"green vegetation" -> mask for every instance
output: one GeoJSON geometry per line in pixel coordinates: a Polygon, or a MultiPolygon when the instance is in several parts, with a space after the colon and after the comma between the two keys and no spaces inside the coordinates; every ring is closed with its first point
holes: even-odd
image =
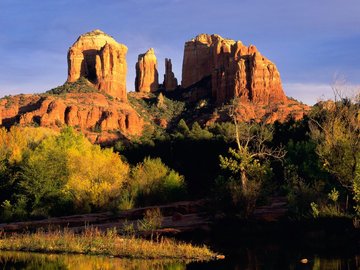
{"type": "Polygon", "coordinates": [[[66,127],[59,134],[47,129],[39,128],[29,128],[12,127],[9,132],[4,129],[0,129],[0,162],[1,216],[3,221],[20,220],[72,214],[77,213],[87,213],[102,210],[126,209],[145,204],[171,201],[175,199],[181,199],[185,192],[183,176],[165,166],[159,158],[155,159],[148,158],[131,169],[111,148],[102,149],[97,145],[93,145],[82,135],[75,132],[72,128],[66,127]]]}
{"type": "Polygon", "coordinates": [[[324,169],[335,178],[342,187],[349,193],[346,194],[352,198],[355,203],[355,209],[358,210],[360,205],[358,190],[358,179],[360,172],[360,100],[353,101],[352,99],[339,97],[335,102],[323,103],[318,105],[318,112],[311,120],[310,124],[312,138],[317,144],[316,151],[323,164],[324,169]]]}
{"type": "Polygon", "coordinates": [[[208,260],[216,258],[217,254],[213,252],[206,247],[197,247],[190,244],[176,242],[172,240],[162,238],[158,241],[145,240],[131,237],[123,237],[118,235],[115,229],[109,229],[105,233],[93,228],[89,228],[80,234],[76,234],[68,230],[47,232],[39,231],[35,233],[31,233],[4,235],[0,238],[0,250],[17,251],[24,251],[48,253],[66,253],[79,254],[102,255],[127,258],[150,259],[182,259],[187,260],[191,259],[196,260],[208,260]]]}
{"type": "Polygon", "coordinates": [[[130,176],[131,180],[129,182],[129,191],[137,205],[152,205],[152,204],[169,202],[178,200],[184,197],[185,189],[183,176],[182,176],[162,163],[160,158],[150,159],[152,158],[146,157],[143,162],[137,164],[131,171],[130,176]]]}
{"type": "Polygon", "coordinates": [[[185,104],[184,102],[172,100],[166,97],[160,93],[157,95],[153,94],[149,94],[149,97],[140,99],[130,96],[129,97],[129,101],[130,103],[144,119],[152,122],[156,120],[163,119],[169,122],[175,119],[182,114],[185,109],[185,104]]]}
{"type": "MultiPolygon", "coordinates": [[[[160,94],[151,94],[146,98],[129,97],[130,102],[150,123],[145,129],[141,137],[122,140],[115,144],[115,151],[94,146],[82,135],[76,134],[71,128],[65,127],[59,134],[42,128],[24,128],[14,127],[8,131],[0,129],[0,212],[2,220],[7,221],[38,218],[77,213],[87,213],[106,210],[115,211],[171,202],[179,200],[207,198],[214,203],[213,210],[229,215],[249,219],[257,206],[266,203],[270,196],[288,197],[289,216],[293,219],[328,217],[358,217],[360,213],[360,104],[358,98],[339,98],[334,101],[322,102],[314,106],[308,116],[299,121],[289,119],[283,123],[265,124],[252,121],[241,123],[232,103],[222,106],[230,113],[229,117],[232,121],[217,123],[207,126],[201,125],[203,118],[187,117],[191,113],[210,108],[205,100],[193,105],[171,100],[160,94]],[[158,120],[164,120],[167,127],[162,127],[158,120]]],[[[80,80],[72,86],[87,82],[80,80]]],[[[100,126],[93,130],[101,133],[100,126]]]]}
{"type": "Polygon", "coordinates": [[[226,189],[231,196],[233,205],[237,208],[239,213],[245,218],[250,216],[254,210],[263,185],[265,181],[269,180],[272,174],[269,159],[281,159],[286,155],[282,148],[278,148],[272,149],[265,144],[272,140],[272,130],[264,125],[256,124],[238,123],[234,115],[234,119],[236,130],[236,141],[237,149],[229,148],[229,156],[220,156],[220,165],[222,168],[230,171],[231,175],[225,183],[226,189]]]}
{"type": "Polygon", "coordinates": [[[55,95],[64,95],[68,93],[90,93],[99,92],[86,78],[82,77],[75,82],[66,82],[62,85],[50,90],[46,92],[46,94],[55,95]]]}

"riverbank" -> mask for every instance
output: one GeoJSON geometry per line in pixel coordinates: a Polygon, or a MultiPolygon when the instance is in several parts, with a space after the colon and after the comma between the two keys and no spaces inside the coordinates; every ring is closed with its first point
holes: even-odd
{"type": "Polygon", "coordinates": [[[39,231],[35,233],[11,234],[9,235],[5,234],[0,237],[0,250],[51,253],[85,254],[92,255],[102,255],[126,258],[151,259],[166,259],[199,260],[204,261],[219,258],[219,255],[213,252],[205,246],[201,247],[164,238],[156,240],[148,240],[131,237],[123,237],[118,235],[115,230],[108,230],[104,232],[94,228],[90,228],[79,234],[77,234],[67,229],[47,232],[43,231],[39,231]]]}

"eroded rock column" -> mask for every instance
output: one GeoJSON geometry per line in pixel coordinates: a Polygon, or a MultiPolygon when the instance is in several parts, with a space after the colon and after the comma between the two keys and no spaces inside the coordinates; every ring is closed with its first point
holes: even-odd
{"type": "Polygon", "coordinates": [[[136,64],[135,90],[138,92],[153,92],[159,89],[159,85],[158,80],[157,59],[153,48],[151,48],[144,54],[140,54],[138,57],[138,61],[136,64]]]}

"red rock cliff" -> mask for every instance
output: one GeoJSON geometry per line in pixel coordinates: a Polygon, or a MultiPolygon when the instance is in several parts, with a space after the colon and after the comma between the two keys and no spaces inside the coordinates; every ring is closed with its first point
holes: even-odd
{"type": "Polygon", "coordinates": [[[120,102],[109,98],[101,93],[68,93],[65,97],[53,95],[19,95],[0,100],[0,125],[7,127],[17,124],[22,126],[33,125],[58,129],[65,125],[72,126],[81,131],[94,142],[104,142],[124,136],[141,135],[143,127],[143,120],[133,108],[127,103],[120,102]]]}
{"type": "Polygon", "coordinates": [[[138,92],[153,92],[159,89],[159,85],[158,80],[157,59],[153,48],[151,48],[144,54],[140,54],[138,57],[138,61],[136,64],[135,90],[138,92]]]}
{"type": "Polygon", "coordinates": [[[212,35],[202,34],[191,40],[185,43],[182,80],[182,87],[186,88],[206,77],[211,76],[212,88],[212,95],[218,104],[225,102],[235,97],[239,97],[245,101],[267,104],[271,102],[279,102],[286,101],[286,97],[282,88],[279,72],[274,64],[265,57],[252,45],[248,47],[244,46],[241,42],[223,38],[218,35],[212,35]]]}
{"type": "Polygon", "coordinates": [[[122,101],[127,101],[126,84],[126,75],[127,71],[126,54],[128,50],[126,46],[117,42],[110,36],[99,30],[94,30],[94,31],[81,35],[68,51],[68,82],[74,82],[81,77],[85,77],[96,86],[99,90],[116,98],[122,101]]]}

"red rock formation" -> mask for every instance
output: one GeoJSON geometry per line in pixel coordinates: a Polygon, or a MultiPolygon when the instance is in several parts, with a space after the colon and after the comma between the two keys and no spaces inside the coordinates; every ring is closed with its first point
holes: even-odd
{"type": "Polygon", "coordinates": [[[165,69],[164,80],[163,84],[165,89],[170,91],[176,89],[178,85],[177,79],[176,79],[174,74],[172,70],[172,66],[171,59],[169,59],[165,58],[165,69]]]}
{"type": "Polygon", "coordinates": [[[11,97],[8,100],[2,99],[0,103],[1,122],[3,126],[9,127],[17,123],[23,126],[37,124],[43,127],[48,127],[57,129],[65,125],[72,126],[80,130],[91,138],[94,132],[102,131],[103,141],[106,141],[106,132],[112,133],[115,131],[119,132],[122,136],[137,135],[141,135],[143,126],[143,120],[133,108],[128,104],[116,100],[112,100],[100,93],[68,93],[65,99],[55,95],[39,96],[41,95],[22,95],[11,97]]]}
{"type": "Polygon", "coordinates": [[[281,85],[280,75],[275,65],[270,61],[259,53],[255,46],[246,47],[239,41],[224,39],[217,35],[210,35],[202,34],[193,39],[185,44],[184,55],[183,68],[182,87],[186,88],[196,83],[205,77],[211,76],[212,86],[212,95],[218,104],[225,102],[237,96],[244,101],[267,104],[271,102],[285,102],[286,98],[281,85]]]}
{"type": "Polygon", "coordinates": [[[126,84],[126,75],[127,71],[126,54],[128,49],[125,45],[117,43],[112,37],[99,30],[94,30],[94,31],[81,35],[68,51],[68,82],[74,82],[81,77],[85,77],[96,86],[99,90],[116,98],[122,101],[127,101],[126,84]]]}
{"type": "Polygon", "coordinates": [[[136,64],[136,69],[135,90],[138,92],[153,92],[159,89],[159,85],[158,81],[157,60],[153,48],[151,48],[144,54],[140,54],[138,57],[138,61],[136,64]]]}

